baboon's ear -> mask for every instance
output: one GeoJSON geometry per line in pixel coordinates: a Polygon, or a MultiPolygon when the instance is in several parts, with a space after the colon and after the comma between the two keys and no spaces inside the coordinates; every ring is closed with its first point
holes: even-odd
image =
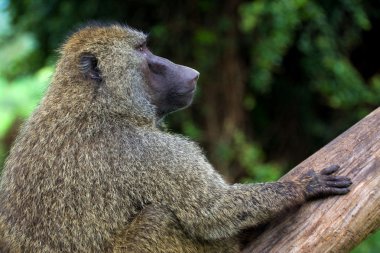
{"type": "Polygon", "coordinates": [[[98,82],[102,81],[101,75],[100,71],[98,67],[98,61],[95,55],[94,55],[90,53],[84,53],[80,56],[79,67],[80,70],[86,78],[89,78],[98,82]]]}

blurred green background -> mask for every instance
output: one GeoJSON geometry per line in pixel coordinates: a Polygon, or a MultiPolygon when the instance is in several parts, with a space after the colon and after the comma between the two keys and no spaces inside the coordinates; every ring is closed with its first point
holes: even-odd
{"type": "MultiPolygon", "coordinates": [[[[21,124],[37,104],[48,84],[57,58],[56,50],[74,27],[91,20],[118,21],[148,32],[150,36],[150,47],[153,52],[177,62],[197,69],[201,74],[196,98],[193,107],[167,117],[169,131],[183,133],[201,144],[213,164],[230,182],[244,181],[249,182],[275,180],[371,111],[380,105],[380,0],[271,0],[243,1],[237,0],[217,1],[195,0],[173,1],[144,0],[134,1],[68,0],[64,1],[52,0],[0,0],[0,169],[21,124]]],[[[360,244],[353,252],[380,252],[380,232],[360,244]]]]}

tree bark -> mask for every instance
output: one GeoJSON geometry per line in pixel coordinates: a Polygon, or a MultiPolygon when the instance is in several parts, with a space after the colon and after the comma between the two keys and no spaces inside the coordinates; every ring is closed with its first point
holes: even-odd
{"type": "Polygon", "coordinates": [[[297,252],[317,253],[324,252],[348,252],[371,233],[380,227],[380,107],[331,142],[285,175],[281,180],[289,180],[293,179],[310,168],[318,170],[333,164],[341,165],[340,175],[348,175],[353,181],[350,193],[344,196],[336,196],[307,203],[294,212],[281,216],[266,226],[265,231],[254,231],[256,236],[250,240],[250,243],[243,252],[248,253],[284,252],[288,253],[297,252]]]}

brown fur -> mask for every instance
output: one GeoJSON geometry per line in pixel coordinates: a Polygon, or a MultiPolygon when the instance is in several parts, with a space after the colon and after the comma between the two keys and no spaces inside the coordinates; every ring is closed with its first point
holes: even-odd
{"type": "Polygon", "coordinates": [[[286,208],[303,203],[308,194],[306,187],[313,177],[306,176],[296,182],[279,182],[250,185],[228,185],[209,163],[197,145],[181,136],[163,132],[156,127],[156,107],[151,103],[145,76],[141,67],[145,64],[134,48],[146,39],[144,34],[120,25],[102,27],[87,27],[74,34],[62,48],[60,58],[51,84],[39,106],[23,127],[7,159],[0,185],[0,227],[4,248],[9,246],[12,252],[238,252],[238,243],[235,237],[242,229],[265,222],[286,208]],[[82,53],[92,53],[97,57],[103,81],[99,84],[83,76],[78,67],[79,58],[82,53]]]}

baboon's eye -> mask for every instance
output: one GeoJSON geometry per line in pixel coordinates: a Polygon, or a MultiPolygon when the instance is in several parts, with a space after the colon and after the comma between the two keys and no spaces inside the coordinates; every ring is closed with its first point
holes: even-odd
{"type": "Polygon", "coordinates": [[[147,46],[145,42],[144,43],[139,45],[136,47],[137,51],[144,52],[147,48],[147,46]]]}

